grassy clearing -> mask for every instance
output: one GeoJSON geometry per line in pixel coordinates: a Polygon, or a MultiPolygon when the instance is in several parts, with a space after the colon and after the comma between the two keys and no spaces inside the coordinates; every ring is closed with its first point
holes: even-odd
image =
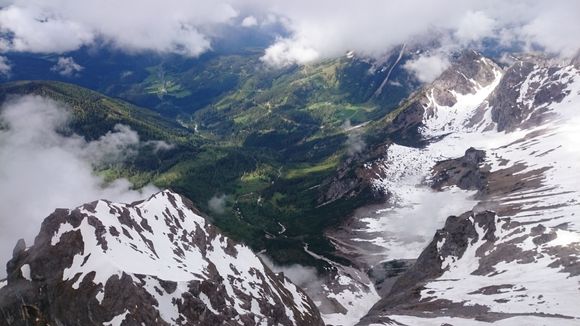
{"type": "Polygon", "coordinates": [[[301,164],[297,166],[288,169],[288,171],[284,174],[284,178],[289,179],[303,178],[307,177],[311,174],[333,171],[339,163],[339,156],[333,156],[318,164],[313,165],[309,164],[301,164]]]}

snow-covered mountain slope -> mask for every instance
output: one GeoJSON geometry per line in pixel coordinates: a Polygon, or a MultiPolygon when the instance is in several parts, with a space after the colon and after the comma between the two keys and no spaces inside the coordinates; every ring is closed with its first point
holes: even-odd
{"type": "Polygon", "coordinates": [[[351,221],[351,225],[329,235],[339,249],[348,253],[363,264],[371,267],[383,262],[395,259],[415,259],[430,240],[434,231],[441,225],[447,216],[470,209],[476,203],[471,197],[475,192],[454,187],[444,192],[435,192],[423,182],[436,162],[450,158],[461,156],[469,146],[465,138],[466,133],[458,130],[474,130],[469,125],[476,108],[486,99],[500,81],[502,73],[501,68],[491,61],[473,52],[469,51],[428,87],[424,90],[422,95],[416,98],[400,116],[409,116],[400,120],[403,125],[412,120],[418,127],[418,143],[426,142],[427,146],[413,146],[390,143],[381,158],[366,163],[365,167],[372,175],[372,183],[376,191],[386,193],[389,199],[386,205],[382,205],[358,212],[355,221],[351,221]],[[433,218],[422,218],[426,214],[430,214],[433,218]],[[440,205],[443,201],[448,205],[440,205]]]}
{"type": "Polygon", "coordinates": [[[313,282],[307,285],[304,289],[307,294],[311,297],[319,309],[324,322],[328,325],[337,326],[348,326],[353,325],[361,319],[380,298],[372,282],[366,273],[352,266],[346,266],[319,255],[311,251],[305,245],[304,250],[314,258],[325,261],[330,267],[326,274],[322,276],[317,282],[313,282]]]}
{"type": "Polygon", "coordinates": [[[572,65],[561,65],[538,59],[515,62],[505,73],[493,67],[496,78],[491,83],[482,84],[475,80],[473,91],[466,94],[450,93],[456,101],[451,105],[443,105],[427,91],[420,134],[428,142],[425,147],[417,148],[394,144],[389,146],[384,159],[377,163],[384,169],[376,178],[376,186],[392,194],[389,207],[363,220],[359,241],[370,241],[384,249],[375,263],[404,258],[419,257],[416,263],[396,280],[388,292],[360,324],[395,325],[477,325],[493,322],[502,325],[576,325],[580,324],[580,243],[580,205],[578,201],[580,189],[580,98],[580,71],[572,65]],[[431,243],[429,233],[440,227],[431,243]]]}
{"type": "Polygon", "coordinates": [[[282,275],[272,273],[249,248],[235,243],[224,236],[201,216],[188,200],[170,191],[162,191],[145,201],[128,204],[119,204],[101,200],[70,210],[58,209],[45,220],[33,246],[27,249],[21,241],[14,250],[14,258],[8,263],[8,280],[0,285],[0,305],[4,320],[15,326],[34,320],[43,320],[50,324],[65,325],[323,325],[318,311],[312,301],[298,288],[282,275]]]}
{"type": "MultiPolygon", "coordinates": [[[[488,184],[481,192],[482,198],[468,219],[478,233],[469,239],[467,247],[462,254],[441,255],[442,275],[426,284],[421,292],[421,299],[430,303],[446,301],[447,305],[460,304],[467,310],[482,309],[476,315],[489,316],[487,320],[518,315],[536,316],[528,324],[563,323],[580,324],[580,314],[576,306],[580,299],[580,239],[578,214],[580,210],[578,199],[580,188],[576,180],[580,180],[580,149],[578,141],[580,134],[580,72],[571,66],[556,68],[535,64],[522,82],[509,85],[520,90],[516,102],[519,107],[502,108],[505,117],[515,113],[518,130],[510,133],[484,133],[480,136],[502,142],[502,146],[489,146],[484,139],[479,147],[489,152],[485,163],[491,169],[488,184]],[[495,214],[488,227],[478,219],[478,211],[489,210],[495,214]],[[565,319],[550,321],[544,319],[550,317],[565,319]],[[484,232],[491,232],[488,237],[483,236],[484,232]]],[[[499,88],[489,99],[490,105],[498,102],[497,98],[504,88],[499,88]]],[[[443,247],[450,236],[442,238],[437,248],[443,247]]],[[[502,121],[494,117],[494,121],[500,129],[502,121]]],[[[492,113],[500,108],[493,106],[492,113]]],[[[516,128],[512,121],[510,128],[516,128]]]]}

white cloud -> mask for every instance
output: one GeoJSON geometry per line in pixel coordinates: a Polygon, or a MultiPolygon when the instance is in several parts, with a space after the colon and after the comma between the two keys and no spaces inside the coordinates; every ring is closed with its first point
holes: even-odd
{"type": "Polygon", "coordinates": [[[418,256],[431,240],[435,231],[443,225],[447,217],[462,212],[467,212],[478,203],[472,198],[475,192],[460,190],[456,188],[449,191],[437,192],[427,187],[413,187],[404,193],[408,204],[398,207],[394,210],[386,210],[378,217],[383,226],[383,239],[389,239],[398,245],[390,246],[388,256],[406,259],[412,259],[418,256]],[[430,219],[424,219],[425,215],[435,217],[430,219]]]}
{"type": "Polygon", "coordinates": [[[0,31],[13,34],[13,38],[10,40],[6,38],[0,44],[0,49],[4,51],[9,51],[54,52],[59,53],[74,50],[85,44],[93,41],[95,37],[91,31],[81,24],[72,20],[54,17],[58,17],[57,13],[52,13],[43,10],[40,6],[31,5],[27,6],[10,5],[0,10],[0,31]]]}
{"type": "Polygon", "coordinates": [[[418,58],[409,61],[405,63],[404,68],[414,74],[419,81],[427,83],[431,82],[435,79],[446,69],[450,66],[450,62],[444,54],[439,53],[435,54],[430,54],[419,56],[418,58]]]}
{"type": "Polygon", "coordinates": [[[459,22],[456,32],[454,34],[458,41],[464,43],[468,43],[480,40],[484,38],[493,36],[493,32],[495,28],[495,20],[488,17],[485,13],[480,11],[474,12],[468,11],[459,22]]]}
{"type": "Polygon", "coordinates": [[[102,164],[105,165],[123,161],[137,154],[140,143],[138,132],[133,131],[129,126],[118,124],[114,126],[113,130],[108,132],[97,140],[89,142],[85,142],[82,138],[76,140],[81,143],[76,146],[83,149],[79,153],[82,158],[89,162],[93,162],[93,164],[98,165],[102,164]]]}
{"type": "Polygon", "coordinates": [[[211,49],[211,40],[219,36],[218,27],[222,25],[232,25],[243,12],[242,26],[253,26],[260,23],[261,29],[268,28],[272,22],[283,25],[287,30],[264,52],[263,61],[276,66],[307,62],[342,55],[351,49],[360,55],[378,57],[404,42],[437,41],[445,48],[477,46],[483,38],[493,38],[506,42],[520,41],[525,44],[545,47],[548,51],[570,55],[580,46],[580,2],[575,0],[509,0],[442,0],[438,1],[410,0],[395,3],[382,0],[349,1],[345,0],[236,0],[169,0],[165,1],[145,0],[7,0],[0,12],[0,28],[4,36],[0,41],[0,50],[64,53],[85,46],[104,43],[128,51],[145,51],[168,52],[194,56],[211,49]]]}
{"type": "Polygon", "coordinates": [[[172,149],[176,146],[165,141],[154,140],[150,140],[144,144],[149,145],[153,147],[153,152],[156,153],[163,151],[171,150],[172,149]]]}
{"type": "Polygon", "coordinates": [[[327,287],[328,281],[324,276],[318,274],[317,269],[313,267],[298,264],[282,265],[277,264],[264,252],[258,254],[263,263],[276,273],[282,273],[295,284],[305,291],[310,298],[317,303],[317,307],[327,307],[333,307],[337,304],[334,298],[329,298],[327,295],[329,291],[327,287]]]}
{"type": "Polygon", "coordinates": [[[68,77],[74,77],[85,68],[76,63],[72,57],[59,57],[57,63],[50,70],[58,73],[63,76],[68,77]]]}
{"type": "Polygon", "coordinates": [[[264,56],[262,58],[263,61],[270,65],[278,67],[286,66],[294,63],[303,64],[318,59],[320,55],[314,48],[306,46],[299,41],[288,39],[282,39],[266,49],[264,56]]]}
{"type": "Polygon", "coordinates": [[[204,32],[215,24],[226,23],[238,14],[227,1],[177,0],[156,1],[148,0],[85,0],[81,1],[71,0],[15,0],[0,10],[0,31],[14,35],[12,39],[4,38],[2,46],[3,50],[62,53],[77,49],[84,45],[92,45],[99,40],[127,51],[140,51],[147,50],[178,53],[191,56],[196,56],[210,48],[210,40],[204,32]]]}
{"type": "Polygon", "coordinates": [[[220,195],[214,195],[208,202],[208,206],[211,211],[217,214],[222,214],[225,212],[226,202],[227,197],[224,193],[220,195]]]}
{"type": "Polygon", "coordinates": [[[285,265],[279,265],[273,262],[271,258],[265,254],[258,254],[263,263],[276,273],[282,273],[295,284],[306,290],[313,300],[312,295],[315,291],[309,291],[308,290],[313,288],[317,290],[320,295],[322,292],[322,280],[318,276],[316,268],[297,264],[285,265]]]}
{"type": "Polygon", "coordinates": [[[533,43],[547,48],[548,51],[560,53],[566,56],[573,56],[578,50],[580,46],[580,9],[580,1],[575,1],[571,3],[564,1],[556,1],[554,2],[545,2],[546,7],[542,7],[542,13],[526,24],[517,32],[516,36],[521,38],[528,43],[533,43]]]}
{"type": "Polygon", "coordinates": [[[257,19],[253,16],[248,16],[244,18],[241,23],[241,26],[246,27],[251,27],[259,25],[257,19]]]}
{"type": "Polygon", "coordinates": [[[363,151],[365,149],[366,145],[362,137],[361,131],[357,127],[359,126],[352,126],[350,120],[347,120],[343,123],[342,128],[347,134],[347,139],[345,144],[347,148],[347,155],[352,156],[363,151]]]}
{"type": "Polygon", "coordinates": [[[10,75],[12,68],[7,58],[3,56],[0,56],[0,75],[5,77],[10,75]]]}
{"type": "MultiPolygon", "coordinates": [[[[132,185],[127,179],[119,179],[107,184],[102,178],[93,174],[93,166],[124,159],[131,149],[139,143],[138,135],[127,127],[119,127],[97,140],[89,142],[77,135],[65,137],[55,131],[67,124],[69,116],[66,110],[58,104],[50,100],[34,96],[26,96],[4,104],[0,114],[0,122],[3,127],[0,131],[0,264],[5,264],[11,257],[11,250],[19,238],[24,238],[30,244],[39,229],[41,221],[58,207],[68,208],[102,198],[123,202],[133,202],[157,191],[155,187],[150,186],[138,191],[132,189],[132,185]]],[[[0,275],[4,274],[5,270],[0,270],[0,275]]]]}
{"type": "Polygon", "coordinates": [[[580,48],[580,41],[577,37],[580,26],[580,2],[573,0],[560,0],[548,2],[539,0],[491,1],[463,0],[448,0],[434,1],[412,0],[395,3],[380,0],[346,1],[319,0],[315,2],[303,0],[289,1],[277,0],[270,10],[286,18],[285,25],[290,32],[290,36],[280,39],[267,50],[263,59],[273,65],[301,63],[322,58],[339,56],[352,49],[360,55],[378,57],[398,45],[407,42],[436,40],[447,50],[467,46],[476,46],[484,38],[499,38],[509,35],[511,41],[522,41],[546,47],[548,51],[570,55],[570,49],[580,48]],[[302,55],[305,49],[313,56],[302,55]]]}

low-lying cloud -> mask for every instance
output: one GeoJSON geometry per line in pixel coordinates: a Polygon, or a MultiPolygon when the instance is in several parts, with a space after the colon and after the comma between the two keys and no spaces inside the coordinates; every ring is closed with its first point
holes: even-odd
{"type": "MultiPolygon", "coordinates": [[[[112,131],[94,141],[87,141],[78,135],[64,136],[57,131],[66,126],[70,117],[68,111],[58,103],[38,96],[26,96],[6,102],[0,110],[0,264],[5,264],[11,257],[11,250],[19,238],[24,238],[30,244],[40,227],[40,222],[56,208],[69,208],[101,198],[122,202],[130,202],[141,199],[157,191],[156,187],[150,186],[135,191],[132,185],[127,179],[118,179],[108,183],[93,173],[94,166],[119,162],[125,159],[135,151],[136,146],[140,146],[138,134],[126,126],[119,125],[112,131]]],[[[5,271],[0,269],[0,275],[4,275],[5,271]]]]}
{"type": "Polygon", "coordinates": [[[208,202],[208,207],[213,213],[220,214],[220,215],[225,213],[227,195],[223,194],[219,194],[221,195],[214,195],[208,202]]]}
{"type": "Polygon", "coordinates": [[[7,58],[3,56],[0,56],[0,76],[9,77],[12,69],[12,68],[7,58]]]}
{"type": "MultiPolygon", "coordinates": [[[[273,272],[278,273],[282,273],[296,285],[305,290],[311,289],[317,289],[322,285],[322,280],[318,276],[316,268],[297,264],[285,265],[279,265],[275,263],[272,259],[265,254],[258,254],[263,263],[270,268],[273,272]]],[[[314,293],[311,291],[308,291],[310,296],[310,292],[314,293]]]]}
{"type": "Polygon", "coordinates": [[[163,151],[167,151],[172,149],[175,148],[175,145],[161,140],[151,140],[144,143],[148,145],[152,146],[154,154],[163,151]]]}
{"type": "Polygon", "coordinates": [[[431,82],[441,75],[441,73],[445,70],[450,66],[450,62],[448,58],[443,54],[428,54],[416,58],[405,63],[404,68],[409,71],[420,81],[425,83],[429,83],[431,82]]]}
{"type": "MultiPolygon", "coordinates": [[[[328,278],[318,274],[316,268],[299,264],[283,265],[276,264],[266,253],[260,253],[258,255],[264,264],[270,268],[274,273],[282,273],[296,285],[306,292],[307,295],[317,304],[318,308],[322,314],[329,313],[336,313],[337,303],[334,298],[328,296],[329,289],[328,288],[331,282],[328,278]]],[[[354,284],[355,288],[358,284],[354,284]]]]}
{"type": "Polygon", "coordinates": [[[360,129],[359,131],[357,126],[352,126],[350,120],[346,120],[343,124],[342,127],[345,132],[347,132],[347,139],[345,144],[346,146],[348,156],[352,156],[363,151],[365,149],[366,145],[362,137],[360,129]]]}
{"type": "Polygon", "coordinates": [[[75,77],[85,68],[80,65],[76,63],[72,57],[59,57],[57,63],[50,69],[55,72],[61,75],[67,77],[75,77]]]}
{"type": "Polygon", "coordinates": [[[384,229],[383,238],[393,243],[388,250],[389,257],[393,259],[415,259],[427,245],[437,230],[443,226],[447,217],[453,215],[457,216],[470,210],[478,203],[473,198],[474,192],[454,188],[441,192],[437,192],[425,186],[418,186],[401,185],[400,193],[404,195],[405,206],[398,206],[380,213],[378,228],[384,229]]]}

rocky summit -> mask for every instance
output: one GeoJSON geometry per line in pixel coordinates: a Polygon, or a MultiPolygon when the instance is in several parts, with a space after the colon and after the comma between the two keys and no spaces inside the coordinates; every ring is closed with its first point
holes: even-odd
{"type": "Polygon", "coordinates": [[[236,243],[224,236],[197,211],[189,200],[171,191],[162,191],[144,201],[122,204],[101,200],[72,209],[58,209],[44,220],[41,229],[32,246],[28,248],[22,240],[15,247],[13,257],[7,266],[8,277],[0,286],[0,303],[3,325],[303,325],[323,325],[319,312],[311,300],[282,274],[274,274],[248,247],[236,243]]]}

